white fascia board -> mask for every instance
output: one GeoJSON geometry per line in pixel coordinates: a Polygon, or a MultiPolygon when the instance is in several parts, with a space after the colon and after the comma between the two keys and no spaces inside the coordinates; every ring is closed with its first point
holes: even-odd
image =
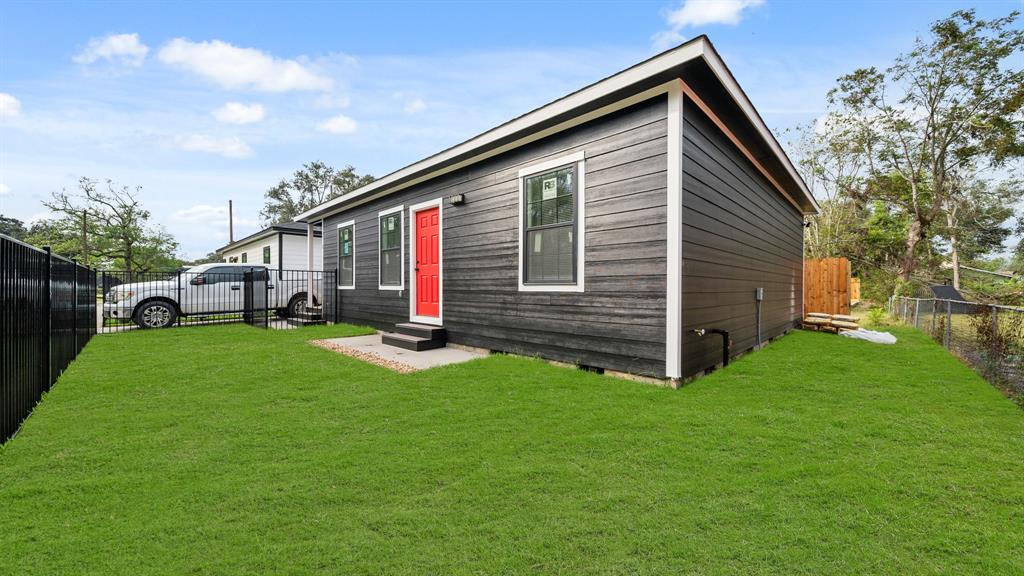
{"type": "Polygon", "coordinates": [[[803,194],[810,200],[815,212],[820,212],[820,207],[812,194],[786,154],[774,136],[768,128],[717,52],[709,42],[702,54],[705,61],[750,122],[783,165],[793,180],[800,188],[803,194]]]}

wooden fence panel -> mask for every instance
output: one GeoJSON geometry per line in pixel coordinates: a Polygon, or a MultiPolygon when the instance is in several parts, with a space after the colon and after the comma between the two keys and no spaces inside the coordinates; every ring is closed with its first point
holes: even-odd
{"type": "Polygon", "coordinates": [[[850,263],[846,258],[828,258],[824,259],[804,260],[804,313],[816,312],[832,314],[850,314],[851,292],[850,263]]]}
{"type": "Polygon", "coordinates": [[[861,286],[861,282],[860,278],[854,277],[850,279],[850,301],[852,306],[860,302],[861,297],[860,292],[861,286]]]}

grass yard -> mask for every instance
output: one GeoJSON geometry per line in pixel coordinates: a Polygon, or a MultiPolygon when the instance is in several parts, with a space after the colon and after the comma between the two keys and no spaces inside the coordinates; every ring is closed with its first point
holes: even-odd
{"type": "Polygon", "coordinates": [[[888,347],[817,333],[795,333],[678,392],[557,367],[533,360],[501,356],[405,376],[307,345],[305,339],[360,333],[346,325],[274,332],[234,325],[99,336],[92,342],[0,455],[0,573],[11,574],[620,574],[1023,574],[1024,565],[1024,412],[921,333],[895,328],[900,344],[888,347]]]}

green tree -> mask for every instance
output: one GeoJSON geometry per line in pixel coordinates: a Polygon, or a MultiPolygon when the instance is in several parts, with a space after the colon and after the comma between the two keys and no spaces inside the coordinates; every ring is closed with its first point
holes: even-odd
{"type": "Polygon", "coordinates": [[[359,175],[351,165],[339,170],[319,161],[304,164],[289,180],[282,180],[276,185],[265,192],[265,203],[260,215],[266,224],[276,224],[293,220],[297,215],[318,205],[372,182],[374,178],[369,175],[359,175]]]}
{"type": "Polygon", "coordinates": [[[174,238],[163,229],[150,224],[151,213],[143,207],[138,197],[142,187],[117,186],[110,180],[106,180],[102,188],[97,181],[84,177],[79,180],[76,191],[62,190],[43,203],[56,215],[33,234],[48,234],[52,243],[87,265],[136,271],[145,271],[176,266],[180,262],[175,255],[178,245],[174,238]]]}
{"type": "Polygon", "coordinates": [[[0,233],[14,238],[20,240],[24,240],[28,232],[23,222],[17,219],[0,215],[0,233]]]}
{"type": "Polygon", "coordinates": [[[876,176],[889,176],[902,180],[902,185],[875,190],[885,202],[898,206],[908,219],[898,274],[907,283],[919,265],[919,245],[929,237],[933,223],[943,220],[947,210],[960,204],[966,191],[960,184],[965,173],[1006,164],[1024,154],[1024,139],[1019,119],[1024,107],[1024,72],[1018,67],[1024,40],[1024,31],[1013,26],[1020,13],[1015,11],[1002,18],[984,20],[977,18],[973,10],[958,11],[932,25],[930,39],[917,38],[911,52],[898,56],[892,66],[882,72],[874,68],[859,69],[839,79],[837,87],[828,94],[833,113],[846,119],[860,134],[869,171],[876,176]]]}

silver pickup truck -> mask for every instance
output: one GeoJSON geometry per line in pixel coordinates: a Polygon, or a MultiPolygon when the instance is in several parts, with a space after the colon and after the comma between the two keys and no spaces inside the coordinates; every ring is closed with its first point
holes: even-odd
{"type": "MultiPolygon", "coordinates": [[[[306,311],[309,285],[304,274],[280,273],[260,265],[244,265],[215,263],[195,266],[159,279],[121,284],[110,289],[105,296],[102,315],[106,319],[130,320],[142,328],[160,328],[172,325],[178,316],[204,316],[221,315],[244,312],[245,274],[251,271],[259,308],[263,308],[262,303],[266,297],[266,308],[272,310],[283,316],[297,316],[306,311]]],[[[318,295],[312,294],[315,302],[318,295]]]]}

